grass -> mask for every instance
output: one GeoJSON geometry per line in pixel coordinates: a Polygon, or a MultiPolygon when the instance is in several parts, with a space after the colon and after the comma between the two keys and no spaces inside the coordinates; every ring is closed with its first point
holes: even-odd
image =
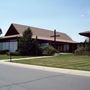
{"type": "Polygon", "coordinates": [[[27,64],[35,65],[46,66],[50,67],[63,68],[72,69],[83,70],[90,71],[90,56],[76,56],[72,54],[68,54],[66,55],[62,55],[53,57],[45,58],[36,59],[24,60],[14,61],[12,62],[27,64]]]}
{"type": "MultiPolygon", "coordinates": [[[[0,55],[0,60],[7,59],[11,58],[10,57],[9,55],[3,54],[5,55],[0,55]]],[[[14,58],[24,58],[29,56],[11,56],[12,60],[14,58]]]]}

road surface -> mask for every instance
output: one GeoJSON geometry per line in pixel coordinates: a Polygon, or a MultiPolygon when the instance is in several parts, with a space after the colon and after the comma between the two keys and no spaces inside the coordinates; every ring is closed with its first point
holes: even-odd
{"type": "Polygon", "coordinates": [[[37,69],[29,68],[15,66],[7,64],[4,64],[0,63],[0,90],[90,90],[90,77],[75,75],[65,74],[57,72],[45,71],[37,69]]]}

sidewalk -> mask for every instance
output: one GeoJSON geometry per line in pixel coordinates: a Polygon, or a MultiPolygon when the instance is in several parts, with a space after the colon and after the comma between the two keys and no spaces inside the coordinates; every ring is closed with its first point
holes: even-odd
{"type": "MultiPolygon", "coordinates": [[[[43,58],[54,57],[52,56],[40,56],[36,57],[32,57],[22,58],[17,58],[11,59],[12,61],[15,60],[23,60],[34,59],[43,58]]],[[[0,60],[0,62],[5,61],[10,61],[10,59],[4,59],[0,60]]]]}

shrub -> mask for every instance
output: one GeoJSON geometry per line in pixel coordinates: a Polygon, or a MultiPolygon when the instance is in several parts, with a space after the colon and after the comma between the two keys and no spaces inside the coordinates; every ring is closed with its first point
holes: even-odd
{"type": "Polygon", "coordinates": [[[8,50],[0,50],[0,54],[5,54],[10,51],[8,50]]]}
{"type": "Polygon", "coordinates": [[[75,54],[78,55],[90,55],[90,47],[86,46],[84,47],[79,47],[79,48],[75,50],[75,54]]]}
{"type": "Polygon", "coordinates": [[[76,49],[75,52],[76,55],[82,55],[82,52],[86,50],[85,49],[84,47],[80,47],[76,49]]]}
{"type": "Polygon", "coordinates": [[[87,51],[90,51],[90,44],[87,44],[85,47],[86,52],[87,51]]]}
{"type": "Polygon", "coordinates": [[[49,46],[44,47],[46,46],[42,47],[43,52],[41,53],[44,55],[50,56],[48,55],[54,55],[57,51],[53,46],[47,45],[49,46]]]}

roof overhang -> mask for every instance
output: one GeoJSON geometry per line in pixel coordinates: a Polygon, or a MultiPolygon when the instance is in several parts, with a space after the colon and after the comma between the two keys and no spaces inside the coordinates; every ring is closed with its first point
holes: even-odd
{"type": "Polygon", "coordinates": [[[20,35],[11,35],[9,36],[5,36],[0,38],[1,39],[9,39],[21,37],[20,35]]]}
{"type": "Polygon", "coordinates": [[[84,32],[78,33],[83,36],[90,37],[90,31],[85,31],[87,32],[84,32]]]}
{"type": "MultiPolygon", "coordinates": [[[[22,34],[20,34],[16,35],[6,36],[0,38],[1,40],[4,39],[16,39],[22,37],[22,34]]],[[[58,39],[56,39],[56,43],[57,42],[70,43],[76,43],[76,42],[68,40],[58,39]]],[[[37,39],[41,40],[54,41],[54,39],[50,37],[51,38],[38,36],[37,39]]],[[[36,37],[36,35],[33,35],[32,38],[35,39],[36,37]]]]}

